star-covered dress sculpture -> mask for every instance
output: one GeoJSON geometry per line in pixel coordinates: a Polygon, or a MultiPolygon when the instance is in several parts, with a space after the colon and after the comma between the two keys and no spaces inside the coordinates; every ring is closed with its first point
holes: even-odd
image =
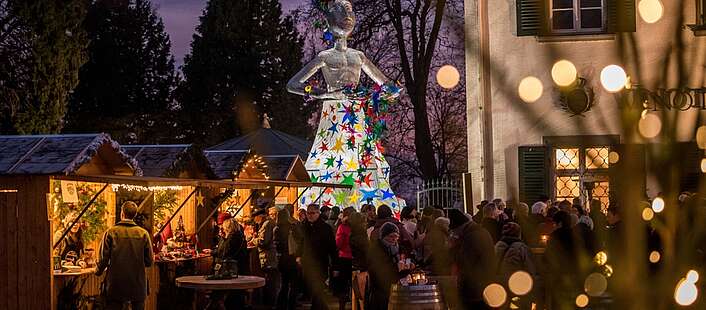
{"type": "Polygon", "coordinates": [[[312,181],[352,185],[353,190],[312,188],[302,194],[299,203],[304,206],[315,202],[321,205],[345,207],[350,206],[359,207],[363,204],[369,203],[377,206],[385,204],[395,209],[401,208],[406,203],[394,194],[389,183],[390,167],[384,157],[381,141],[387,119],[387,110],[389,105],[395,102],[401,90],[398,85],[389,81],[384,75],[362,52],[347,47],[347,38],[354,28],[355,20],[351,3],[347,0],[318,0],[314,3],[324,12],[327,22],[326,36],[334,40],[332,48],[322,51],[290,80],[287,87],[290,92],[305,96],[309,99],[323,99],[323,106],[320,120],[314,143],[306,162],[306,166],[312,181]],[[364,72],[377,84],[371,87],[359,86],[360,72],[364,72]],[[315,81],[307,82],[320,69],[326,82],[324,86],[315,81]]]}

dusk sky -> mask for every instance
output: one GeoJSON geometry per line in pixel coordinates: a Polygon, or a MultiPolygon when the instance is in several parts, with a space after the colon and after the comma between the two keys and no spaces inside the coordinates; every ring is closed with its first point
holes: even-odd
{"type": "MultiPolygon", "coordinates": [[[[183,62],[183,58],[189,51],[189,47],[194,30],[207,0],[153,0],[153,4],[164,21],[165,27],[170,36],[172,44],[172,52],[179,67],[183,62]]],[[[279,0],[282,4],[285,13],[308,0],[279,0]]]]}

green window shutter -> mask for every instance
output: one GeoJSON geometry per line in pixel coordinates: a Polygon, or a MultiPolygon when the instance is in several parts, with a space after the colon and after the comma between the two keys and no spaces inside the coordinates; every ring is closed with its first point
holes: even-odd
{"type": "Polygon", "coordinates": [[[517,28],[517,36],[536,36],[542,34],[545,24],[547,12],[545,3],[549,0],[516,0],[517,28]]]}
{"type": "Polygon", "coordinates": [[[694,192],[698,191],[699,186],[699,182],[703,175],[700,166],[701,159],[703,158],[703,153],[694,142],[683,142],[677,144],[677,151],[674,155],[674,160],[681,164],[681,168],[679,189],[682,191],[687,191],[694,192]]]}
{"type": "Polygon", "coordinates": [[[638,202],[646,199],[645,146],[642,144],[622,144],[611,146],[611,151],[616,152],[619,156],[619,160],[609,166],[609,189],[610,201],[612,205],[616,204],[623,205],[628,202],[638,202]]]}
{"type": "Polygon", "coordinates": [[[519,197],[520,201],[531,205],[539,200],[541,196],[545,195],[550,196],[549,178],[549,174],[551,167],[549,163],[548,150],[547,146],[521,146],[518,148],[519,188],[519,197]]]}
{"type": "Polygon", "coordinates": [[[607,0],[607,24],[608,32],[614,33],[619,32],[636,32],[636,17],[635,0],[607,0]]]}

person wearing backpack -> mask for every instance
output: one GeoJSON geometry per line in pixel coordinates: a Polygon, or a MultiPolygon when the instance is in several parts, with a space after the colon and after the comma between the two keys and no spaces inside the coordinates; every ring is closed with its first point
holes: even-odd
{"type": "MultiPolygon", "coordinates": [[[[512,222],[508,222],[503,226],[501,239],[495,244],[495,253],[498,260],[498,273],[501,283],[508,283],[509,279],[515,272],[522,271],[526,272],[533,278],[533,282],[537,284],[536,267],[530,249],[521,238],[521,228],[519,224],[512,222]]],[[[520,309],[531,309],[531,293],[525,297],[520,296],[520,304],[518,305],[520,309]]]]}

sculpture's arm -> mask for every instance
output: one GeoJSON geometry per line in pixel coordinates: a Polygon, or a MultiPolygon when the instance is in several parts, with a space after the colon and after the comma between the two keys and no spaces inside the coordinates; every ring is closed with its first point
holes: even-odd
{"type": "Polygon", "coordinates": [[[362,70],[377,84],[381,85],[390,81],[365,55],[361,53],[362,63],[362,70]]]}
{"type": "Polygon", "coordinates": [[[308,63],[297,73],[288,81],[287,86],[287,90],[288,92],[304,96],[304,95],[308,95],[305,90],[306,84],[305,82],[312,76],[321,68],[325,65],[321,58],[318,55],[308,63]]]}

